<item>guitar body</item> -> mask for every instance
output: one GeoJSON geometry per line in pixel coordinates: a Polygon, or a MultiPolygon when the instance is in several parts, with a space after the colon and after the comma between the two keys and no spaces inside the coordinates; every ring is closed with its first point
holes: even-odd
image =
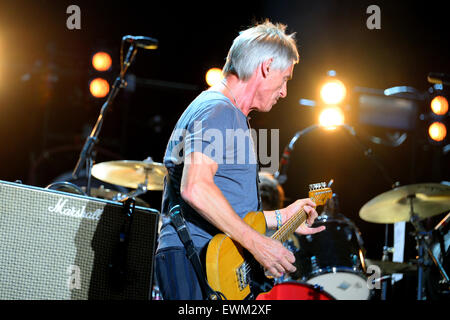
{"type": "MultiPolygon", "coordinates": [[[[251,297],[252,292],[255,297],[259,289],[253,285],[257,280],[261,281],[264,276],[264,272],[262,268],[244,248],[225,234],[219,234],[212,238],[207,248],[206,255],[206,269],[207,279],[211,288],[222,293],[229,300],[242,300],[251,297]],[[250,266],[251,272],[248,271],[250,266]]],[[[266,222],[263,212],[250,212],[242,219],[257,231],[263,234],[266,232],[266,222]]]]}

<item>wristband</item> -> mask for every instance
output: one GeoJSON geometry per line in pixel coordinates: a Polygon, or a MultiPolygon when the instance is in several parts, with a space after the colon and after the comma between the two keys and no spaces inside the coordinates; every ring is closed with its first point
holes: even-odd
{"type": "Polygon", "coordinates": [[[277,225],[277,230],[281,228],[280,227],[282,226],[282,218],[280,210],[275,210],[277,225]]]}

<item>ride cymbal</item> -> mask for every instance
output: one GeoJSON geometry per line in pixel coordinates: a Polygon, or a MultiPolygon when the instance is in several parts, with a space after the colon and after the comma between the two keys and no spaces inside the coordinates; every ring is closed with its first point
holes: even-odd
{"type": "Polygon", "coordinates": [[[98,179],[105,182],[133,189],[137,189],[140,184],[144,184],[148,190],[162,190],[164,178],[167,172],[167,170],[163,164],[150,161],[139,161],[123,160],[121,161],[112,161],[95,164],[92,168],[92,175],[98,179]]]}
{"type": "Polygon", "coordinates": [[[377,196],[365,204],[360,210],[359,214],[362,219],[368,222],[386,224],[390,224],[398,222],[411,220],[411,201],[414,213],[421,219],[428,218],[445,212],[450,210],[450,186],[437,183],[424,183],[420,184],[413,184],[399,187],[381,194],[377,196]]]}

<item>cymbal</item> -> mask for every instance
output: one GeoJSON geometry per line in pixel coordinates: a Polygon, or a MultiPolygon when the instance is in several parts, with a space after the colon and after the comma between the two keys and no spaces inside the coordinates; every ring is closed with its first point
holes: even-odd
{"type": "MultiPolygon", "coordinates": [[[[122,197],[126,197],[127,195],[114,190],[108,189],[103,187],[103,185],[99,188],[91,188],[90,193],[91,196],[97,198],[114,201],[119,201],[122,197]]],[[[147,207],[150,208],[150,205],[145,201],[137,197],[135,197],[135,202],[137,206],[147,207]]],[[[83,187],[81,188],[84,190],[87,188],[83,187]]]]}
{"type": "Polygon", "coordinates": [[[361,208],[359,214],[362,219],[369,222],[376,223],[389,224],[404,221],[410,221],[411,217],[411,198],[414,212],[420,220],[440,214],[450,210],[450,186],[437,183],[423,183],[421,184],[413,184],[399,187],[381,194],[372,199],[361,208]]]}
{"type": "Polygon", "coordinates": [[[167,173],[167,170],[163,164],[150,161],[139,161],[124,160],[120,161],[111,161],[95,164],[92,168],[92,175],[98,179],[105,182],[133,189],[137,189],[140,184],[146,185],[147,190],[163,190],[163,185],[164,177],[167,173]]]}
{"type": "Polygon", "coordinates": [[[365,260],[367,267],[371,265],[375,265],[379,267],[381,270],[383,274],[404,273],[413,273],[417,271],[417,266],[412,264],[388,261],[376,260],[371,260],[366,258],[365,260]]]}

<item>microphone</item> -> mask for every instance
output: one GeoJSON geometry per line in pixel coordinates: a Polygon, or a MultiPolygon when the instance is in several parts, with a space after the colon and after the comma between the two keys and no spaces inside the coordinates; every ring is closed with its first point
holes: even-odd
{"type": "Polygon", "coordinates": [[[127,35],[122,38],[123,41],[126,41],[137,46],[137,47],[150,50],[154,50],[158,48],[158,40],[153,38],[142,36],[135,36],[127,35]]]}
{"type": "Polygon", "coordinates": [[[450,85],[450,75],[442,73],[429,72],[427,79],[429,83],[437,84],[450,85]]]}

